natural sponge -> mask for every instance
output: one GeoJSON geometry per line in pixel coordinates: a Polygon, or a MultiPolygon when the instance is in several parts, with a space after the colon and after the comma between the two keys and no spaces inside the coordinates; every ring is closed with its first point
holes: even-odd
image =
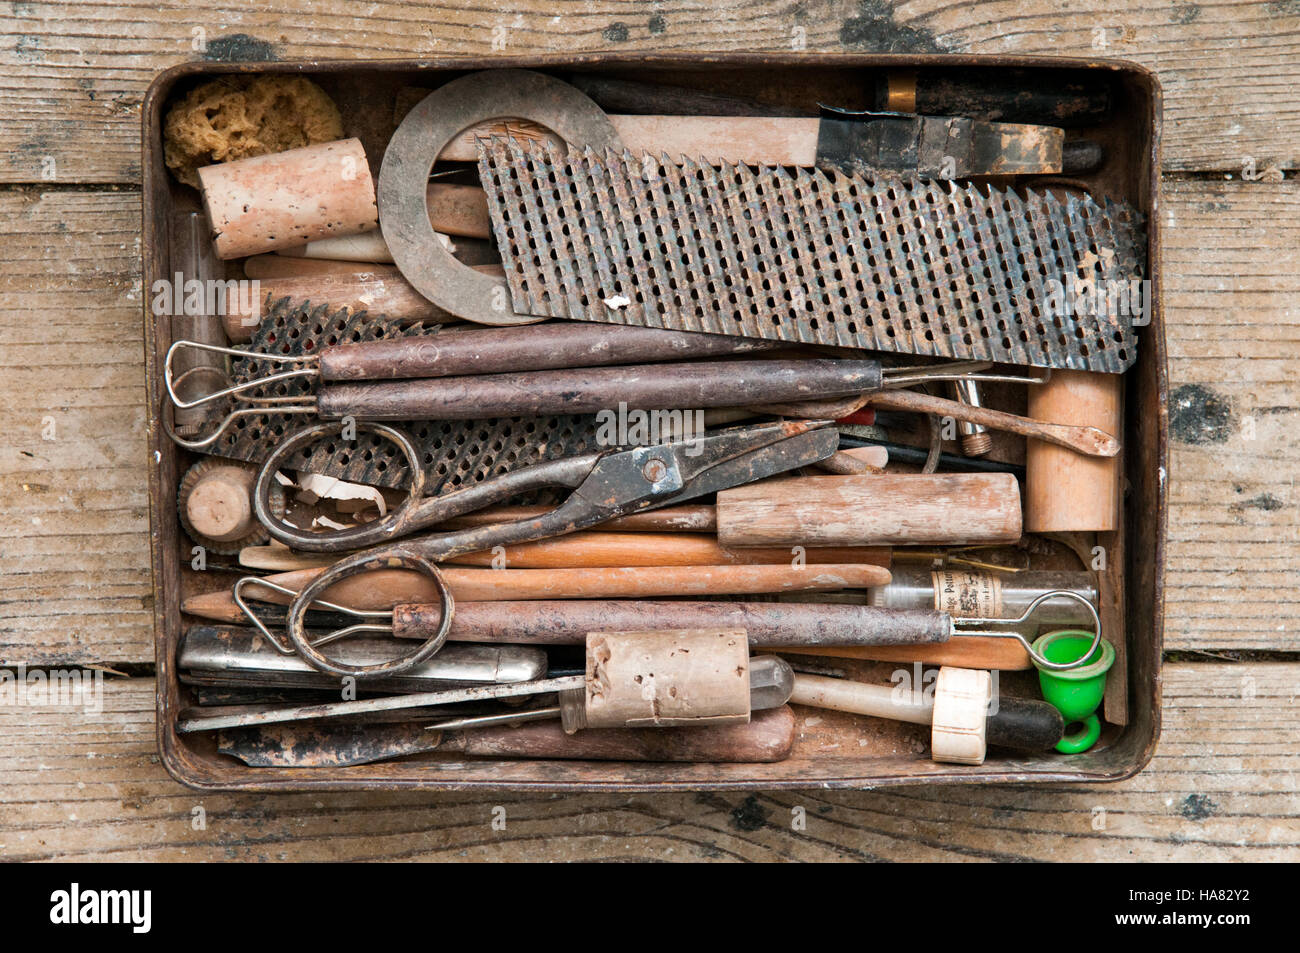
{"type": "Polygon", "coordinates": [[[338,107],[320,87],[304,77],[281,75],[223,77],[195,88],[169,110],[164,123],[165,162],[181,182],[198,188],[197,169],[207,165],[279,152],[338,139],[343,137],[342,122],[338,107]]]}

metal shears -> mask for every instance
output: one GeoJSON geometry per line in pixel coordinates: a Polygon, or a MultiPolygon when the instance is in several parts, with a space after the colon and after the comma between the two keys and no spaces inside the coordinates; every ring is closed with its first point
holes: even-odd
{"type": "Polygon", "coordinates": [[[342,423],[322,423],[307,427],[285,440],[264,463],[254,490],[254,511],[273,537],[299,551],[332,552],[370,547],[338,561],[298,592],[290,606],[285,625],[295,651],[316,668],[341,676],[363,677],[396,674],[431,657],[445,642],[454,613],[454,600],[436,564],[452,556],[568,534],[628,514],[671,505],[828,459],[837,450],[839,434],[829,421],[786,421],[721,431],[655,445],[608,449],[535,465],[437,497],[424,498],[425,477],[415,445],[401,431],[379,424],[355,424],[395,442],[406,456],[412,479],[406,500],[382,518],[362,526],[320,533],[303,531],[275,515],[269,502],[279,469],[298,451],[317,440],[341,433],[342,423]],[[383,663],[351,665],[325,655],[305,632],[305,614],[327,589],[345,579],[368,571],[399,568],[418,571],[431,578],[438,589],[443,619],[437,631],[414,650],[383,663]],[[504,501],[520,493],[547,488],[567,488],[572,491],[557,507],[536,517],[425,536],[403,542],[396,541],[425,528],[504,501]]]}

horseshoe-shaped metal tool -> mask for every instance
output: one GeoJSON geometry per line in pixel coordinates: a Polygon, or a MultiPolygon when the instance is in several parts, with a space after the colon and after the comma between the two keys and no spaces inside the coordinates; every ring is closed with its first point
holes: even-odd
{"type": "Polygon", "coordinates": [[[448,144],[471,127],[498,119],[526,119],[548,128],[568,144],[602,150],[623,148],[613,123],[595,103],[572,86],[541,73],[526,70],[504,69],[478,72],[453,80],[429,94],[401,122],[386,150],[377,186],[381,230],[395,262],[403,275],[424,297],[456,316],[482,324],[503,326],[535,323],[542,318],[514,312],[504,278],[479,272],[457,261],[437,238],[427,210],[427,183],[438,156],[448,144]]]}

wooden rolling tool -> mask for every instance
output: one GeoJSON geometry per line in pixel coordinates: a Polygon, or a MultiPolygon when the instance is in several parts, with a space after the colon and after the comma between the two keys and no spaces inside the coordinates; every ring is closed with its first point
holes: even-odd
{"type": "Polygon", "coordinates": [[[542,721],[530,724],[433,729],[422,723],[373,725],[330,724],[275,726],[254,729],[223,731],[217,737],[218,750],[251,766],[318,767],[364,764],[429,752],[451,753],[474,757],[659,762],[740,763],[771,763],[788,759],[795,741],[795,719],[789,706],[756,712],[748,723],[661,729],[590,729],[575,735],[566,734],[559,723],[542,721]]]}
{"type": "Polygon", "coordinates": [[[988,745],[1026,751],[1047,751],[1054,747],[1064,734],[1064,722],[1058,710],[1044,701],[1003,697],[993,698],[991,677],[988,671],[944,666],[939,671],[931,699],[924,692],[796,673],[790,703],[835,710],[931,726],[931,757],[934,761],[976,765],[984,762],[988,745]]]}
{"type": "MultiPolygon", "coordinates": [[[[442,576],[457,602],[541,599],[587,599],[717,595],[868,588],[889,582],[889,571],[880,566],[824,564],[797,568],[789,565],[755,565],[523,570],[445,567],[442,576]]],[[[359,610],[390,610],[399,605],[438,602],[439,594],[431,579],[420,573],[399,569],[376,571],[341,581],[321,594],[322,599],[359,610]]],[[[239,624],[246,619],[227,590],[194,596],[184,601],[182,611],[215,621],[239,624]]],[[[266,580],[297,593],[324,570],[312,569],[266,576],[250,585],[249,597],[277,604],[288,604],[293,598],[256,584],[266,580]]]]}
{"type": "Polygon", "coordinates": [[[270,536],[254,516],[252,504],[252,490],[258,473],[255,468],[210,457],[200,461],[190,468],[181,480],[178,492],[178,514],[183,527],[192,540],[213,553],[227,555],[238,553],[243,547],[264,544],[270,536]]]}
{"type": "Polygon", "coordinates": [[[358,139],[348,139],[204,167],[198,170],[203,200],[219,258],[227,260],[302,245],[313,240],[377,230],[378,218],[374,186],[364,150],[358,139]]]}
{"type": "MultiPolygon", "coordinates": [[[[1120,475],[1118,459],[1084,456],[1059,447],[1030,440],[1027,444],[1026,473],[1025,530],[1036,533],[1091,531],[1111,531],[1117,528],[1120,508],[1120,475]]],[[[1032,417],[1098,428],[1118,434],[1121,424],[1121,377],[1083,371],[1059,370],[1047,382],[1029,387],[1028,415],[1032,417]]]]}
{"type": "Polygon", "coordinates": [[[1010,474],[912,474],[852,476],[818,476],[771,480],[721,491],[717,496],[717,535],[723,546],[786,545],[823,546],[941,543],[950,544],[1013,542],[1021,536],[1020,492],[1016,479],[1010,474]]]}

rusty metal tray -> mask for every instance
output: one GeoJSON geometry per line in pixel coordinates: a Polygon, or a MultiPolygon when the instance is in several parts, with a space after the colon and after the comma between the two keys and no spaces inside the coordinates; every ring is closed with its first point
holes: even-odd
{"type": "Polygon", "coordinates": [[[169,275],[168,220],[174,211],[200,208],[196,193],[173,181],[164,165],[161,129],[167,104],[197,83],[219,75],[268,72],[308,74],[334,97],[345,117],[345,135],[359,137],[376,168],[393,128],[398,91],[409,86],[433,87],[471,70],[512,67],[562,72],[584,71],[691,86],[779,102],[818,101],[863,106],[867,72],[882,69],[919,69],[957,72],[972,68],[1097,71],[1111,82],[1117,105],[1106,124],[1087,130],[1106,147],[1109,159],[1100,172],[1082,178],[1091,189],[1131,202],[1146,217],[1152,299],[1151,324],[1140,331],[1139,358],[1124,378],[1124,508],[1122,530],[1101,539],[1113,556],[1105,581],[1118,596],[1108,633],[1123,629],[1120,647],[1128,669],[1127,696],[1107,700],[1127,712],[1127,725],[1110,727],[1098,747],[1082,755],[1008,759],[994,755],[979,767],[934,764],[926,757],[915,725],[864,729],[862,720],[827,711],[803,720],[793,757],[781,763],[752,765],[595,763],[466,759],[444,756],[334,769],[253,769],[217,753],[212,739],[176,733],[175,722],[188,690],[179,683],[174,654],[186,622],[179,608],[185,595],[230,583],[213,573],[194,572],[175,506],[176,485],[192,457],[169,441],[159,417],[163,396],[161,369],[171,328],[144,309],[147,384],[150,509],[157,675],[157,738],[163,764],[176,780],[199,790],[293,791],[334,789],[523,790],[537,791],[864,788],[919,783],[1119,780],[1139,772],[1151,758],[1159,735],[1168,492],[1167,369],[1161,292],[1159,190],[1160,86],[1151,71],[1127,62],[1032,57],[839,54],[635,55],[604,54],[371,61],[320,61],[182,65],[159,74],[147,92],[143,113],[143,287],[169,275]],[[855,754],[855,738],[869,729],[890,756],[855,754]]]}

